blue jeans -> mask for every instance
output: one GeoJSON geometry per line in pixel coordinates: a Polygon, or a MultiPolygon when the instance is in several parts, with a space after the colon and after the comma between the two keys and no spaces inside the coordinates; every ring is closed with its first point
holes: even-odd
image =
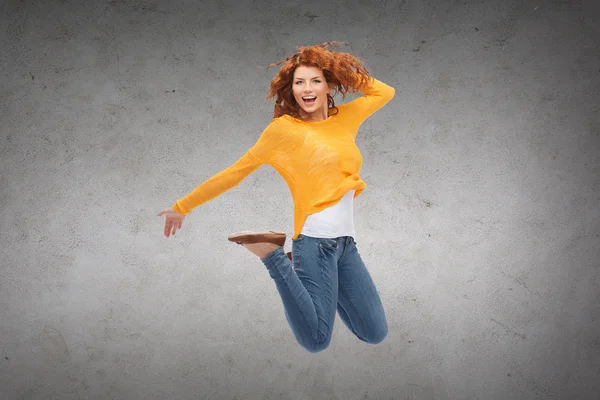
{"type": "Polygon", "coordinates": [[[388,328],[383,307],[377,290],[358,252],[354,238],[346,236],[333,239],[325,238],[316,238],[300,235],[293,243],[292,254],[293,266],[281,247],[261,259],[275,283],[283,302],[286,318],[299,344],[309,352],[316,353],[324,350],[329,346],[336,313],[336,309],[345,325],[362,341],[373,344],[380,343],[387,336],[388,328]]]}

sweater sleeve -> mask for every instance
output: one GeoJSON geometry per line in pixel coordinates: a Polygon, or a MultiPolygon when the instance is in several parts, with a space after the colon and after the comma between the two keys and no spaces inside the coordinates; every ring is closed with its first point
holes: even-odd
{"type": "Polygon", "coordinates": [[[197,187],[185,197],[177,201],[173,207],[174,210],[181,214],[186,215],[195,208],[215,198],[229,190],[237,186],[248,176],[263,165],[261,161],[255,157],[248,151],[232,165],[213,176],[197,187]]]}
{"type": "Polygon", "coordinates": [[[268,162],[270,156],[273,150],[273,134],[276,129],[272,122],[264,131],[254,146],[250,149],[232,165],[213,176],[197,187],[185,197],[179,200],[173,205],[173,209],[179,213],[185,215],[192,211],[195,208],[215,198],[229,190],[237,186],[247,177],[252,173],[268,162]]]}
{"type": "Polygon", "coordinates": [[[368,86],[363,91],[363,96],[360,97],[346,104],[349,115],[354,116],[359,125],[363,122],[370,116],[391,100],[395,95],[395,89],[392,87],[372,77],[369,80],[368,86]]]}

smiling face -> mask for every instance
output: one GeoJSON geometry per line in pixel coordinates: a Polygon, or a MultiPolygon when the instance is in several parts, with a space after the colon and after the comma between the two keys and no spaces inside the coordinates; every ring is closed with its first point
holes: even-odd
{"type": "Polygon", "coordinates": [[[303,66],[298,66],[294,72],[293,85],[293,94],[296,101],[300,108],[299,113],[302,119],[306,121],[320,121],[328,118],[328,97],[327,95],[331,93],[331,89],[328,85],[321,69],[315,67],[303,66]]]}

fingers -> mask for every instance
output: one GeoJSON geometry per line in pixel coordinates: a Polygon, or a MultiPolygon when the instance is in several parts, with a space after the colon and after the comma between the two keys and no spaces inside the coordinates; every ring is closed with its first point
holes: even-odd
{"type": "MultiPolygon", "coordinates": [[[[176,218],[170,215],[167,215],[165,223],[164,231],[164,235],[168,238],[171,234],[174,235],[178,229],[181,229],[183,220],[182,218],[176,218]]],[[[156,215],[161,216],[167,214],[169,214],[171,210],[167,209],[156,215]]]]}
{"type": "Polygon", "coordinates": [[[181,229],[182,223],[182,221],[166,221],[165,226],[164,233],[166,237],[168,237],[172,234],[173,235],[175,235],[177,230],[181,229]]]}
{"type": "Polygon", "coordinates": [[[172,220],[170,220],[167,216],[165,223],[165,236],[168,237],[170,236],[172,229],[172,220]]]}

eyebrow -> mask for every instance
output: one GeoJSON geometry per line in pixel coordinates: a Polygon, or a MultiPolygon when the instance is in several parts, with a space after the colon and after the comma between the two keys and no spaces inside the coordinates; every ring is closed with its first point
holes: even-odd
{"type": "MultiPolygon", "coordinates": [[[[317,76],[312,78],[310,79],[318,79],[322,78],[319,76],[317,76]]],[[[297,77],[297,78],[294,79],[296,80],[305,80],[302,78],[297,77]]]]}

